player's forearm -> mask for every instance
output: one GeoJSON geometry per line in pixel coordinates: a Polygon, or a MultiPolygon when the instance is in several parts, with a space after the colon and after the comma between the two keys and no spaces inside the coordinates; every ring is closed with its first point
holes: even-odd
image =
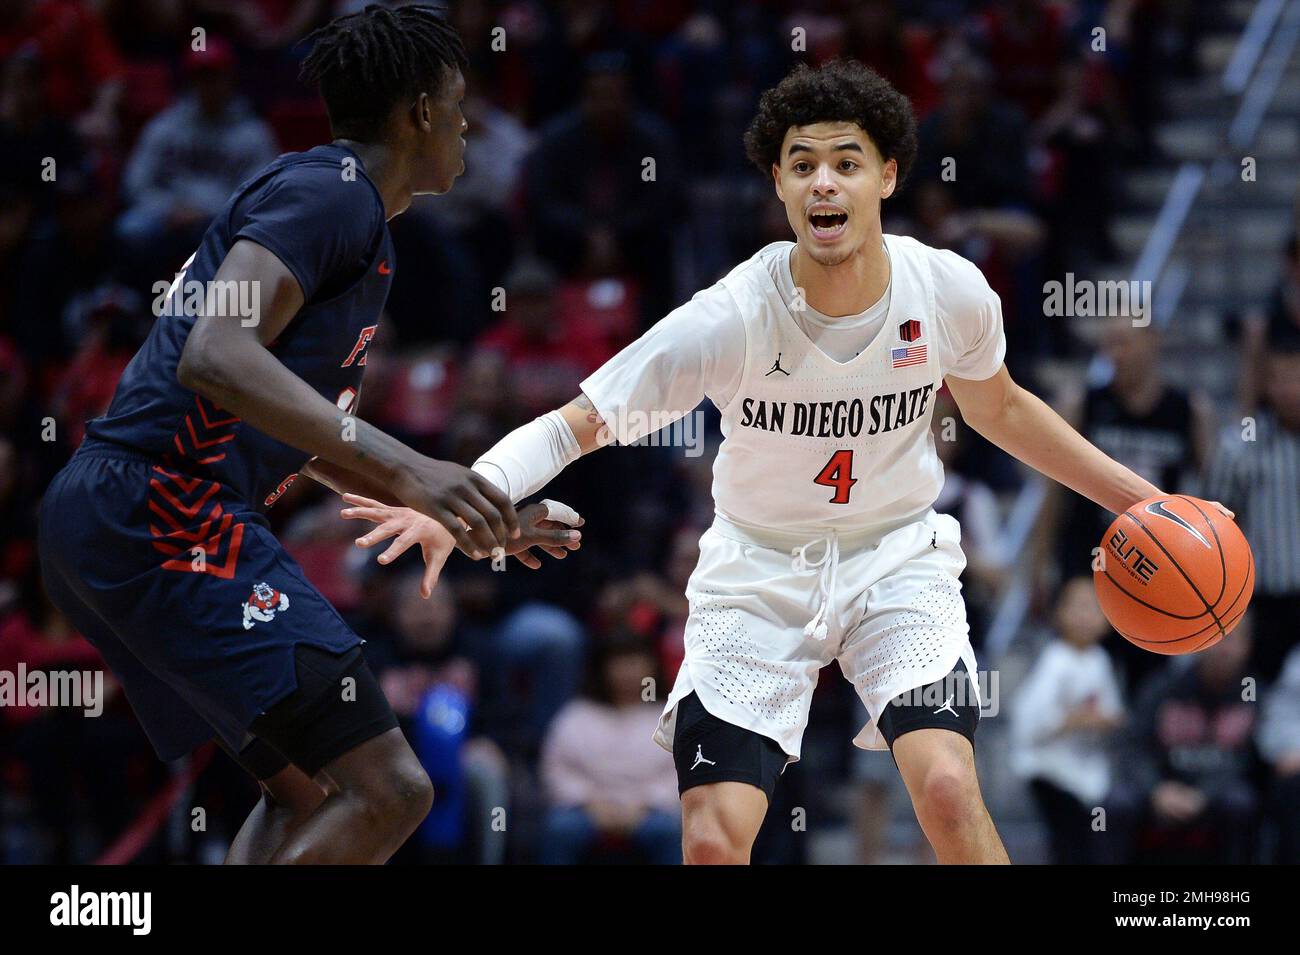
{"type": "Polygon", "coordinates": [[[579,458],[583,452],[566,418],[558,411],[552,411],[510,432],[477,460],[471,469],[502,489],[514,504],[542,489],[568,465],[579,458]]]}
{"type": "MultiPolygon", "coordinates": [[[[223,335],[220,343],[188,342],[177,373],[181,384],[207,398],[266,435],[369,480],[376,488],[393,488],[416,455],[410,448],[369,424],[343,411],[290,371],[269,350],[250,338],[223,335]]],[[[200,333],[197,325],[190,337],[200,333]]]]}
{"type": "Polygon", "coordinates": [[[501,488],[515,502],[540,490],[568,465],[582,456],[612,442],[616,436],[585,393],[580,395],[559,409],[542,416],[508,434],[474,464],[473,469],[501,488]]]}
{"type": "Polygon", "coordinates": [[[512,431],[498,442],[475,462],[472,469],[504,490],[514,503],[541,490],[568,465],[583,455],[610,442],[613,436],[590,400],[581,394],[570,403],[512,431]]]}
{"type": "Polygon", "coordinates": [[[583,455],[605,446],[613,441],[614,437],[610,429],[590,399],[584,393],[580,395],[561,408],[559,412],[569,426],[583,455]]]}
{"type": "Polygon", "coordinates": [[[1090,443],[1043,401],[1019,386],[1013,386],[1005,403],[998,412],[966,420],[984,437],[1026,464],[1114,513],[1120,513],[1139,501],[1161,493],[1158,488],[1090,443]]]}
{"type": "Polygon", "coordinates": [[[356,494],[391,505],[398,504],[392,493],[392,489],[366,476],[319,458],[314,458],[301,470],[302,474],[324,485],[341,496],[346,493],[356,494]]]}

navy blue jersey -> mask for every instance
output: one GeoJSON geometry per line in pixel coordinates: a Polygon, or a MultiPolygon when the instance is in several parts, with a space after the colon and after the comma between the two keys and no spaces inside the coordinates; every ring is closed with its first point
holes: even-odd
{"type": "MultiPolygon", "coordinates": [[[[106,441],[143,452],[176,471],[203,476],[219,484],[258,511],[270,506],[311,456],[267,436],[179,383],[176,369],[196,317],[185,301],[208,287],[231,247],[240,239],[252,240],[275,254],[295,276],[304,294],[304,306],[269,348],[287,368],[345,411],[354,406],[366,363],[366,351],[388,294],[395,262],[381,197],[353,152],[336,144],[281,156],[241,185],[214,219],[200,245],[161,301],[163,314],[123,374],[106,415],[87,423],[87,444],[106,441]]],[[[245,304],[252,303],[251,292],[244,289],[245,304]]]]}

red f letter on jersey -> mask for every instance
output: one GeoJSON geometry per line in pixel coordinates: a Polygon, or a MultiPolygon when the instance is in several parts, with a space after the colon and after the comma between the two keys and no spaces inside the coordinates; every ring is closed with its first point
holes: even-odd
{"type": "Polygon", "coordinates": [[[342,363],[341,367],[350,367],[355,363],[361,366],[367,365],[365,352],[370,342],[377,330],[377,324],[362,329],[352,351],[346,360],[342,363]]]}

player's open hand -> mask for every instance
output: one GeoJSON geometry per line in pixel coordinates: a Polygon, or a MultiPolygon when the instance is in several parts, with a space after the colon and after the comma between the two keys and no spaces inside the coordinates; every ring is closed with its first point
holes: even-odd
{"type": "Polygon", "coordinates": [[[1220,502],[1216,501],[1209,502],[1209,503],[1230,519],[1235,519],[1235,513],[1220,502]]]}
{"type": "Polygon", "coordinates": [[[376,559],[381,564],[388,565],[418,542],[424,556],[425,570],[421,580],[421,595],[426,599],[430,597],[448,556],[457,546],[457,541],[441,523],[408,507],[393,507],[360,495],[345,493],[342,499],[351,506],[341,510],[341,516],[345,519],[370,521],[378,526],[354,541],[358,546],[367,548],[391,538],[396,538],[376,559]]]}
{"type": "MultiPolygon", "coordinates": [[[[475,549],[466,551],[441,523],[409,507],[388,505],[360,495],[345,493],[342,498],[350,505],[339,513],[345,519],[370,521],[378,526],[355,541],[358,546],[367,548],[391,538],[395,538],[386,550],[377,557],[379,563],[387,565],[418,543],[425,559],[425,572],[421,582],[421,595],[427,599],[436,585],[440,572],[452,550],[458,548],[474,559],[479,552],[475,549]]],[[[539,569],[542,563],[530,549],[536,547],[557,559],[563,559],[568,551],[580,549],[582,535],[577,529],[586,522],[574,510],[559,502],[549,500],[526,506],[518,512],[522,535],[510,540],[503,553],[514,556],[531,569],[539,569]]]]}

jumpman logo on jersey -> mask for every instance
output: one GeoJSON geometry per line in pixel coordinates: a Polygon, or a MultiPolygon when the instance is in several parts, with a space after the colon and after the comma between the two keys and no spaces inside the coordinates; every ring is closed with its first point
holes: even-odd
{"type": "Polygon", "coordinates": [[[950,694],[942,707],[934,711],[934,715],[937,715],[945,710],[951,712],[956,717],[960,718],[958,713],[954,710],[952,705],[955,699],[955,695],[950,694]]]}
{"type": "Polygon", "coordinates": [[[691,768],[692,771],[702,764],[715,765],[716,767],[716,762],[705,758],[702,753],[702,744],[697,746],[697,751],[694,763],[691,768]]]}
{"type": "Polygon", "coordinates": [[[779,351],[772,368],[763,376],[765,377],[779,371],[783,374],[789,376],[789,372],[781,367],[780,364],[781,353],[779,351]]]}
{"type": "Polygon", "coordinates": [[[931,543],[932,549],[937,549],[937,531],[932,532],[932,539],[931,543]]]}

